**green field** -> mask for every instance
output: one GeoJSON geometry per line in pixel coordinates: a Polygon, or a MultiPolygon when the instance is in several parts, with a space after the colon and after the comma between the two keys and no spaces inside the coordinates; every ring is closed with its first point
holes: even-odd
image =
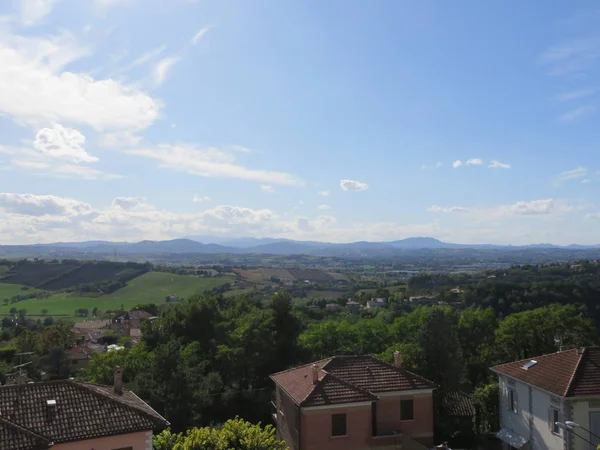
{"type": "Polygon", "coordinates": [[[15,284],[0,283],[0,302],[5,299],[10,298],[17,295],[23,295],[32,293],[41,291],[38,289],[33,288],[21,289],[24,287],[23,285],[15,284]]]}
{"type": "MultiPolygon", "coordinates": [[[[27,310],[28,315],[40,315],[43,308],[49,311],[47,315],[68,316],[74,316],[75,309],[86,308],[91,311],[95,306],[102,311],[118,309],[122,306],[127,309],[141,303],[163,303],[168,295],[174,295],[179,297],[186,298],[224,284],[233,282],[234,278],[203,278],[159,272],[149,272],[129,282],[127,286],[111,294],[91,297],[84,297],[63,293],[59,293],[43,299],[30,299],[5,306],[0,305],[0,315],[7,315],[12,307],[27,310]]],[[[0,299],[5,298],[1,294],[13,292],[11,296],[34,291],[33,289],[26,291],[21,291],[21,285],[0,284],[0,299]]]]}
{"type": "Polygon", "coordinates": [[[123,301],[133,301],[134,304],[141,303],[160,303],[165,301],[165,297],[169,295],[174,295],[180,297],[187,298],[197,293],[201,293],[205,291],[225,284],[234,282],[234,278],[203,278],[186,275],[178,275],[169,273],[157,272],[149,272],[128,282],[127,286],[109,295],[100,297],[101,298],[108,298],[123,301]]]}

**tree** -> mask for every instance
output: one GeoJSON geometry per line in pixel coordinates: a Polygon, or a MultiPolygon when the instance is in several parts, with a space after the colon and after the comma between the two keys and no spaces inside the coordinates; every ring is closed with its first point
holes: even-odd
{"type": "Polygon", "coordinates": [[[42,316],[46,316],[48,313],[48,309],[44,308],[42,309],[41,310],[41,314],[42,316]]]}
{"type": "Polygon", "coordinates": [[[46,327],[39,337],[39,348],[43,355],[49,352],[51,348],[59,347],[65,349],[69,348],[75,340],[75,336],[68,325],[60,323],[46,327]]]}
{"type": "Polygon", "coordinates": [[[68,378],[70,368],[66,353],[63,347],[52,347],[47,354],[42,360],[42,366],[52,379],[63,379],[68,378]]]}
{"type": "Polygon", "coordinates": [[[154,437],[153,448],[157,450],[228,450],[232,449],[239,450],[287,450],[285,443],[276,437],[275,429],[271,424],[263,428],[260,423],[254,425],[237,417],[226,421],[222,428],[192,428],[185,433],[173,434],[168,429],[154,437]]]}
{"type": "Polygon", "coordinates": [[[472,400],[477,412],[476,415],[477,420],[476,427],[478,434],[484,434],[495,431],[499,429],[499,391],[498,382],[480,386],[476,388],[472,395],[472,400]]]}
{"type": "Polygon", "coordinates": [[[12,307],[9,311],[10,314],[12,315],[16,315],[17,311],[17,308],[16,307],[12,307]]]}

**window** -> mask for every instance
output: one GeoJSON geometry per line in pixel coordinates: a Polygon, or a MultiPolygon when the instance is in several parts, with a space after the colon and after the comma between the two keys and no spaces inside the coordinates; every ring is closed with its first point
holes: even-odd
{"type": "Polygon", "coordinates": [[[509,410],[513,412],[514,413],[518,413],[518,397],[516,391],[512,389],[508,389],[508,404],[509,410]]]}
{"type": "Polygon", "coordinates": [[[549,413],[549,417],[550,421],[549,426],[551,431],[555,434],[561,435],[560,434],[560,428],[557,424],[557,422],[560,422],[559,414],[559,410],[555,408],[550,408],[549,413]]]}
{"type": "Polygon", "coordinates": [[[414,404],[412,399],[408,400],[401,400],[400,405],[400,416],[401,420],[413,420],[414,418],[414,404]]]}
{"type": "Polygon", "coordinates": [[[332,414],[332,434],[331,432],[332,437],[341,436],[346,436],[347,434],[346,414],[344,413],[342,414],[332,414]]]}

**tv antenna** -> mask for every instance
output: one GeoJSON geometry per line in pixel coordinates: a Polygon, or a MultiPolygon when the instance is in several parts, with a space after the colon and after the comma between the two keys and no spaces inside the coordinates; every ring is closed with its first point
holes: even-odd
{"type": "Polygon", "coordinates": [[[563,341],[561,336],[557,335],[554,338],[554,344],[558,349],[559,353],[560,352],[562,351],[562,347],[563,341]]]}

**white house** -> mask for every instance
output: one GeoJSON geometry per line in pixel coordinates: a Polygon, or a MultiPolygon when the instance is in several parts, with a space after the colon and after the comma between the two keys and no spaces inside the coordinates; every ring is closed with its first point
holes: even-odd
{"type": "Polygon", "coordinates": [[[573,349],[500,365],[491,369],[499,376],[500,401],[500,430],[497,435],[505,444],[505,449],[558,450],[595,450],[600,441],[600,347],[594,348],[573,349]],[[563,424],[568,421],[576,423],[569,430],[565,430],[555,423],[563,424]]]}

